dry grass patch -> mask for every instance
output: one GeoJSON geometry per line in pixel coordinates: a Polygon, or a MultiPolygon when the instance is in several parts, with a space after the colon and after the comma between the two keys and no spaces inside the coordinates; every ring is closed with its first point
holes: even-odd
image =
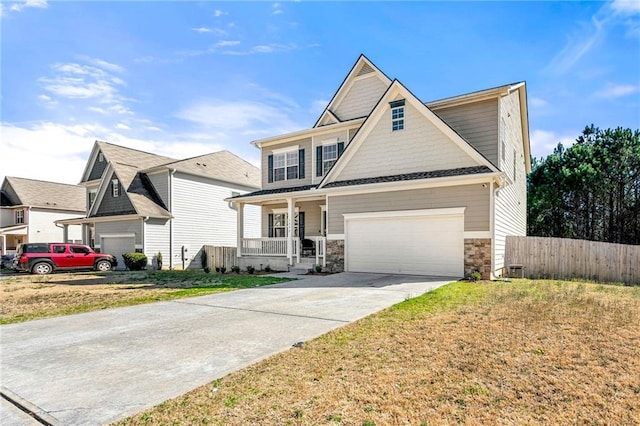
{"type": "Polygon", "coordinates": [[[519,280],[513,283],[455,283],[367,318],[223,378],[118,424],[125,425],[162,424],[281,425],[346,424],[350,425],[427,424],[640,424],[640,288],[561,282],[519,280]]]}
{"type": "Polygon", "coordinates": [[[207,294],[276,283],[287,279],[268,277],[206,274],[201,271],[142,271],[134,272],[87,273],[83,274],[22,275],[8,276],[0,281],[0,324],[14,323],[35,319],[152,302],[207,294]]]}

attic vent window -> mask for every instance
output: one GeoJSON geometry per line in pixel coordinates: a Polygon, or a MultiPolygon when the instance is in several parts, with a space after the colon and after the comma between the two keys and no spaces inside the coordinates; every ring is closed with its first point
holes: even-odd
{"type": "Polygon", "coordinates": [[[396,131],[404,129],[404,111],[405,99],[390,102],[391,111],[392,127],[392,131],[396,131]]]}
{"type": "Polygon", "coordinates": [[[101,151],[98,155],[98,161],[100,162],[104,162],[104,156],[102,152],[101,151]]]}
{"type": "Polygon", "coordinates": [[[112,195],[114,198],[119,197],[120,193],[119,182],[117,179],[113,179],[112,182],[112,195]]]}

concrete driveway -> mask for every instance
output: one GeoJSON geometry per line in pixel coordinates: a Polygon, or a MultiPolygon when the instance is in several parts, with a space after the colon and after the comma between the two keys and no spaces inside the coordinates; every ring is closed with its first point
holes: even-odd
{"type": "MultiPolygon", "coordinates": [[[[34,321],[0,327],[2,397],[20,402],[50,424],[78,425],[105,424],[139,412],[279,352],[289,349],[295,342],[306,341],[411,297],[417,296],[452,281],[446,278],[352,273],[342,273],[325,276],[300,276],[298,281],[232,292],[34,321]]],[[[25,425],[24,414],[4,400],[0,407],[0,424],[5,425],[25,425]]]]}

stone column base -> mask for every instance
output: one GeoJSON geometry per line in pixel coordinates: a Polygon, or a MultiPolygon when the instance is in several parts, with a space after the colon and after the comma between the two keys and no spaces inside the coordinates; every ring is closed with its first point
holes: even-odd
{"type": "Polygon", "coordinates": [[[489,280],[491,277],[492,255],[491,239],[464,239],[464,272],[466,277],[475,271],[480,272],[483,280],[489,280]]]}

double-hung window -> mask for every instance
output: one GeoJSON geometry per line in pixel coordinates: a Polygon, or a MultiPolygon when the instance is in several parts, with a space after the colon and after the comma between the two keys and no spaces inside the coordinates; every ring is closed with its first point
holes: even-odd
{"type": "Polygon", "coordinates": [[[401,100],[390,102],[391,112],[392,127],[392,131],[396,131],[404,129],[404,111],[405,99],[401,100]]]}
{"type": "Polygon", "coordinates": [[[335,163],[338,157],[338,147],[336,143],[331,145],[327,145],[323,146],[323,175],[327,173],[335,163]]]}
{"type": "Polygon", "coordinates": [[[318,145],[316,147],[316,177],[321,177],[327,174],[341,155],[344,150],[345,143],[336,139],[331,140],[331,139],[323,141],[318,145]]]}
{"type": "Polygon", "coordinates": [[[274,181],[281,181],[285,180],[298,179],[299,175],[299,154],[297,150],[273,155],[273,171],[274,181]]]}
{"type": "Polygon", "coordinates": [[[16,210],[15,213],[15,224],[24,224],[24,210],[16,210]]]}

